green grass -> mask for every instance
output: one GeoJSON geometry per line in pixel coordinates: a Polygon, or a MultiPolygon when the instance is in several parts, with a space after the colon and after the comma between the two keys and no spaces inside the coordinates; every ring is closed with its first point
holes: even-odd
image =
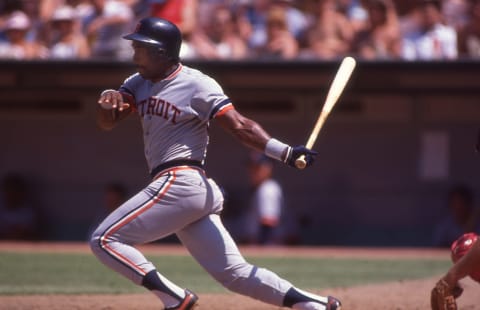
{"type": "MultiPolygon", "coordinates": [[[[101,264],[92,254],[57,254],[0,252],[0,294],[81,294],[104,293],[133,293],[145,291],[101,264]]],[[[287,258],[249,257],[249,261],[261,267],[266,267],[300,287],[306,289],[319,289],[329,287],[343,287],[383,282],[423,278],[443,273],[451,263],[447,260],[429,259],[367,260],[369,259],[287,258]]],[[[208,293],[227,292],[221,286],[211,279],[209,275],[188,256],[147,256],[163,274],[181,286],[185,286],[199,293],[208,293]]]]}

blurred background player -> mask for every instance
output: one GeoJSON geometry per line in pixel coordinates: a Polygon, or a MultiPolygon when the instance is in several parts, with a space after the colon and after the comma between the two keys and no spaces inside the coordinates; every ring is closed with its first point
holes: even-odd
{"type": "Polygon", "coordinates": [[[123,203],[125,202],[128,197],[128,192],[126,188],[122,183],[118,182],[112,182],[105,185],[103,189],[100,208],[98,209],[91,226],[90,226],[87,237],[90,237],[94,230],[101,222],[105,217],[119,207],[123,203]]]}
{"type": "Polygon", "coordinates": [[[448,213],[438,224],[434,232],[434,246],[449,247],[460,236],[468,232],[480,233],[480,224],[478,220],[478,210],[475,208],[473,191],[470,187],[461,184],[451,188],[448,194],[447,201],[448,213]]]}
{"type": "Polygon", "coordinates": [[[0,200],[0,239],[17,240],[32,240],[38,238],[37,232],[39,228],[39,216],[38,211],[34,205],[31,198],[31,194],[29,186],[24,178],[18,174],[14,173],[9,173],[3,177],[0,200]]]}
{"type": "Polygon", "coordinates": [[[248,173],[250,184],[252,188],[252,193],[250,209],[251,215],[247,225],[252,224],[252,230],[251,234],[253,243],[265,245],[268,244],[274,244],[279,242],[279,231],[281,220],[282,211],[284,203],[283,191],[280,185],[273,177],[273,160],[265,155],[256,152],[250,154],[248,165],[248,173]]]}

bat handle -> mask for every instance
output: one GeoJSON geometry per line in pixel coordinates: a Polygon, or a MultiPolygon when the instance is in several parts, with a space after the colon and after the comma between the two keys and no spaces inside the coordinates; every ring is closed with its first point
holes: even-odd
{"type": "Polygon", "coordinates": [[[300,157],[295,160],[295,164],[296,168],[300,169],[304,169],[306,166],[306,164],[305,155],[301,155],[300,157]]]}

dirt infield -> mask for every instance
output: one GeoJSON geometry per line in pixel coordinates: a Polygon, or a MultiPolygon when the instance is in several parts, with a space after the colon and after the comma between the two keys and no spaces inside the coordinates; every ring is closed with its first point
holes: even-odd
{"type": "MultiPolygon", "coordinates": [[[[418,310],[429,309],[429,303],[428,294],[436,279],[427,279],[411,281],[399,282],[377,285],[367,285],[360,287],[341,289],[329,289],[318,293],[338,296],[342,300],[345,310],[418,310]]],[[[54,310],[77,309],[107,310],[120,309],[141,309],[146,310],[161,309],[159,301],[151,294],[122,295],[72,295],[12,296],[0,297],[0,309],[22,310],[31,309],[54,310]]],[[[283,309],[258,302],[242,296],[231,294],[201,294],[198,310],[274,310],[283,309]]],[[[458,301],[461,310],[467,310],[480,309],[480,285],[470,280],[461,282],[465,288],[464,294],[458,301]]]]}
{"type": "MultiPolygon", "coordinates": [[[[437,278],[419,280],[409,281],[402,281],[348,288],[333,288],[316,292],[325,295],[333,295],[341,299],[346,310],[417,310],[429,309],[429,293],[437,278]]],[[[129,295],[58,295],[0,296],[0,309],[26,309],[46,309],[53,310],[76,309],[96,309],[100,310],[127,309],[161,309],[161,303],[150,293],[129,295]]],[[[319,257],[356,257],[375,258],[444,257],[449,252],[438,250],[400,249],[372,249],[306,248],[295,248],[295,254],[300,256],[319,257]]],[[[200,294],[200,305],[197,310],[273,310],[284,309],[261,303],[251,299],[234,294],[200,294]]],[[[69,252],[89,252],[85,244],[20,244],[0,243],[0,251],[14,250],[19,251],[25,250],[69,252]]],[[[462,281],[465,291],[459,301],[459,308],[463,310],[480,309],[480,285],[468,279],[462,281]]],[[[242,252],[246,255],[286,255],[292,256],[291,249],[285,248],[243,248],[242,252]]],[[[159,254],[184,254],[185,250],[181,247],[171,246],[146,246],[142,249],[147,252],[159,254]]]]}

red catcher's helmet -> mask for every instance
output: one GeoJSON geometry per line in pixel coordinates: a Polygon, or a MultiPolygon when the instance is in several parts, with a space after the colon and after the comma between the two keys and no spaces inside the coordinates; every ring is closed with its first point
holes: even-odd
{"type": "MultiPolygon", "coordinates": [[[[453,242],[451,246],[451,259],[455,264],[461,258],[471,249],[473,245],[479,238],[475,233],[466,233],[453,242]]],[[[480,282],[480,265],[477,269],[469,273],[469,275],[474,281],[480,282]]]]}

